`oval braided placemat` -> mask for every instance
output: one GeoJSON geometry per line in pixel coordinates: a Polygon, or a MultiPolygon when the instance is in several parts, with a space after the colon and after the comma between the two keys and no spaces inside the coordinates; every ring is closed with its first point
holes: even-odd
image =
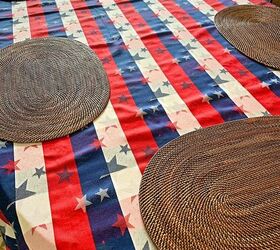
{"type": "Polygon", "coordinates": [[[140,190],[140,209],[145,226],[152,240],[159,249],[201,249],[205,250],[210,249],[280,249],[280,159],[279,155],[280,143],[280,117],[269,117],[237,121],[196,131],[182,136],[172,141],[158,151],[147,166],[142,179],[140,190]]]}
{"type": "Polygon", "coordinates": [[[280,69],[280,27],[279,23],[280,17],[280,8],[251,5],[240,5],[227,8],[217,13],[215,17],[215,24],[219,32],[236,48],[247,56],[257,61],[273,68],[280,69]]]}
{"type": "Polygon", "coordinates": [[[34,142],[48,140],[67,135],[83,127],[94,120],[104,109],[108,103],[110,90],[107,76],[99,59],[92,51],[89,47],[79,42],[63,38],[43,38],[39,39],[28,40],[17,43],[0,51],[0,138],[3,139],[16,142],[34,142]]]}

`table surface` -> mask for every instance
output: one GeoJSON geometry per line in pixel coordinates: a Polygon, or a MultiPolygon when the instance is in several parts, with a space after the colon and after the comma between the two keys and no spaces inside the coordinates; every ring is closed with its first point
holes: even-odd
{"type": "MultiPolygon", "coordinates": [[[[116,0],[85,1],[77,0],[31,0],[14,2],[0,1],[0,47],[3,48],[26,39],[52,36],[73,38],[91,47],[102,61],[111,85],[111,98],[106,110],[98,119],[81,130],[69,136],[42,143],[20,144],[0,141],[0,249],[76,249],[137,249],[144,250],[155,249],[146,232],[140,216],[138,194],[142,174],[150,159],[158,149],[171,140],[181,135],[198,129],[233,120],[261,116],[280,114],[280,73],[259,64],[239,53],[219,34],[213,23],[215,13],[225,7],[240,4],[266,4],[260,0],[187,0],[148,0],[140,1],[116,0]]],[[[174,187],[174,195],[180,195],[180,191],[174,187]]]]}

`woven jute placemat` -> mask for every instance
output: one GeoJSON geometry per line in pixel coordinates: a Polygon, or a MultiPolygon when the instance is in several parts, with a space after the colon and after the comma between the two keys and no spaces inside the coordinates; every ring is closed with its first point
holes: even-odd
{"type": "Polygon", "coordinates": [[[280,143],[280,117],[275,117],[249,119],[232,122],[196,131],[182,136],[172,141],[158,151],[148,165],[144,173],[140,188],[140,209],[145,226],[152,240],[159,249],[201,249],[205,250],[210,249],[280,249],[280,159],[279,155],[280,143]]]}
{"type": "Polygon", "coordinates": [[[226,8],[216,14],[215,19],[215,24],[219,32],[236,48],[247,56],[259,62],[276,69],[280,69],[280,27],[279,23],[280,17],[280,8],[276,7],[271,7],[251,5],[240,5],[226,8]]]}
{"type": "Polygon", "coordinates": [[[79,42],[63,38],[43,38],[39,39],[28,40],[17,43],[4,49],[0,50],[0,138],[11,141],[18,142],[33,142],[49,140],[69,134],[83,127],[97,118],[104,109],[108,103],[110,90],[109,83],[101,62],[89,47],[79,42]]]}

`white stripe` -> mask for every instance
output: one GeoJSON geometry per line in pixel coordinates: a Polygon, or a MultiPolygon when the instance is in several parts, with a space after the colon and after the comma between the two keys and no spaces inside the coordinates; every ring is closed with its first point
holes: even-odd
{"type": "MultiPolygon", "coordinates": [[[[210,19],[213,23],[214,21],[214,17],[217,13],[219,11],[217,11],[213,8],[207,3],[205,1],[197,0],[189,0],[187,1],[195,7],[199,8],[200,12],[204,14],[205,15],[209,14],[209,13],[213,15],[207,17],[210,19]]],[[[253,4],[252,3],[246,0],[235,0],[235,1],[238,5],[251,4],[253,4]]],[[[279,79],[280,77],[280,72],[279,70],[270,69],[279,79]]]]}
{"type": "MultiPolygon", "coordinates": [[[[155,0],[149,0],[151,1],[144,0],[153,12],[158,14],[159,19],[163,21],[168,20],[168,22],[166,25],[169,29],[174,35],[179,37],[178,41],[184,46],[189,46],[194,47],[188,50],[189,52],[196,60],[201,66],[206,66],[206,71],[209,76],[213,79],[220,75],[220,70],[225,68],[203,47],[184,26],[159,2],[155,0]]],[[[263,116],[263,112],[267,110],[228,72],[226,75],[221,77],[228,82],[219,85],[220,87],[238,107],[242,107],[247,117],[263,116]],[[245,96],[248,98],[243,98],[245,96]]]]}
{"type": "MultiPolygon", "coordinates": [[[[20,226],[25,240],[30,249],[56,249],[52,221],[48,189],[47,179],[45,174],[40,176],[34,176],[35,168],[43,168],[45,172],[45,166],[42,145],[41,143],[33,144],[20,144],[14,143],[14,161],[20,160],[17,165],[20,169],[15,171],[15,184],[17,188],[27,180],[27,190],[35,192],[36,194],[20,200],[16,200],[16,211],[20,226]],[[37,228],[41,224],[46,224],[47,229],[37,228]]],[[[25,1],[14,3],[12,8],[13,14],[13,20],[18,20],[13,25],[14,42],[19,42],[31,38],[31,35],[29,23],[29,19],[23,17],[27,15],[27,6],[25,1]]]]}
{"type": "Polygon", "coordinates": [[[102,148],[104,156],[107,162],[110,162],[116,156],[117,163],[128,167],[117,172],[111,173],[111,178],[121,206],[124,216],[129,215],[129,223],[135,227],[133,228],[128,228],[133,242],[136,249],[142,250],[147,241],[149,242],[150,249],[154,249],[154,247],[146,232],[140,215],[138,197],[139,189],[142,175],[141,174],[138,166],[132,152],[130,151],[125,154],[120,151],[120,145],[128,145],[123,131],[111,104],[109,104],[104,113],[104,115],[100,116],[94,123],[98,137],[99,138],[104,138],[103,142],[105,146],[102,148]],[[113,127],[106,131],[107,126],[113,126],[113,127]],[[109,116],[111,119],[107,120],[109,116]],[[131,199],[135,196],[134,200],[131,199]]]}
{"type": "Polygon", "coordinates": [[[17,23],[13,25],[13,34],[14,36],[13,41],[14,43],[19,42],[31,37],[30,30],[29,20],[28,16],[27,7],[26,1],[14,1],[16,2],[12,2],[12,6],[13,20],[18,22],[17,23]]]}
{"type": "Polygon", "coordinates": [[[20,170],[15,170],[15,184],[17,188],[27,181],[26,190],[35,192],[35,194],[24,199],[16,200],[16,211],[23,235],[27,245],[31,249],[56,249],[52,221],[46,173],[40,176],[34,175],[36,168],[41,169],[45,171],[45,166],[42,145],[41,143],[35,144],[20,144],[14,143],[14,161],[20,160],[17,165],[20,170]],[[37,226],[44,224],[47,228],[45,229],[37,226]],[[29,147],[35,145],[38,147],[29,147]]]}
{"type": "Polygon", "coordinates": [[[239,5],[243,5],[246,4],[244,5],[249,4],[247,5],[253,4],[248,0],[231,0],[234,2],[239,5]]]}
{"type": "MultiPolygon", "coordinates": [[[[113,157],[116,157],[117,163],[122,165],[129,166],[129,167],[120,171],[111,174],[111,178],[124,216],[129,215],[129,223],[135,227],[133,228],[128,228],[130,234],[134,245],[136,249],[142,249],[148,240],[151,249],[153,249],[152,244],[145,230],[140,214],[138,203],[138,195],[141,178],[142,175],[132,152],[130,151],[125,154],[120,152],[120,145],[129,145],[118,119],[110,100],[105,110],[102,114],[94,123],[96,130],[99,139],[104,138],[103,142],[106,146],[102,146],[102,151],[107,162],[111,161],[113,157]],[[134,202],[131,202],[133,196],[135,196],[134,202]]],[[[77,32],[78,30],[82,30],[78,18],[74,12],[71,12],[71,16],[65,15],[63,14],[69,14],[69,10],[73,10],[73,8],[70,1],[58,0],[57,5],[60,11],[61,16],[67,35],[73,34],[76,40],[88,45],[87,40],[83,32],[77,32]]],[[[99,187],[104,189],[105,187],[99,187]]]]}
{"type": "Polygon", "coordinates": [[[145,59],[139,60],[134,60],[142,74],[145,78],[149,78],[150,82],[148,84],[151,90],[155,93],[160,89],[163,93],[167,93],[169,96],[159,97],[157,98],[160,103],[166,112],[169,118],[172,122],[174,124],[178,123],[177,131],[181,135],[200,127],[200,125],[192,113],[173,87],[171,84],[167,87],[161,85],[168,80],[148,50],[144,52],[140,49],[146,49],[145,45],[141,40],[137,33],[117,5],[113,5],[115,2],[111,0],[107,0],[103,1],[100,1],[109,17],[113,21],[116,28],[119,29],[119,33],[128,49],[129,53],[133,56],[138,55],[145,59]],[[185,113],[179,112],[183,110],[188,111],[185,113]],[[178,116],[184,116],[183,120],[182,118],[178,116]],[[153,69],[152,73],[149,69],[153,69]]]}

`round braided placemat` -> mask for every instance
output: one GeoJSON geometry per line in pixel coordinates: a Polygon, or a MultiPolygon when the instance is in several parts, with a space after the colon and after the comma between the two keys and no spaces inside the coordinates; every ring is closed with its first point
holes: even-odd
{"type": "Polygon", "coordinates": [[[266,117],[237,121],[196,131],[182,136],[170,142],[156,153],[145,170],[140,187],[140,209],[145,226],[152,240],[159,249],[204,249],[222,249],[280,249],[280,159],[279,155],[280,143],[280,117],[266,117]]]}
{"type": "Polygon", "coordinates": [[[279,23],[280,17],[280,8],[250,5],[240,5],[227,8],[217,13],[215,17],[215,24],[219,32],[236,48],[247,56],[257,61],[273,68],[280,69],[280,27],[279,23]]]}
{"type": "Polygon", "coordinates": [[[23,41],[6,48],[0,50],[0,138],[3,139],[16,142],[34,142],[48,140],[63,136],[71,133],[83,127],[94,120],[104,109],[108,103],[110,90],[108,80],[106,74],[100,61],[90,48],[80,42],[70,40],[63,38],[43,38],[23,41]]]}

